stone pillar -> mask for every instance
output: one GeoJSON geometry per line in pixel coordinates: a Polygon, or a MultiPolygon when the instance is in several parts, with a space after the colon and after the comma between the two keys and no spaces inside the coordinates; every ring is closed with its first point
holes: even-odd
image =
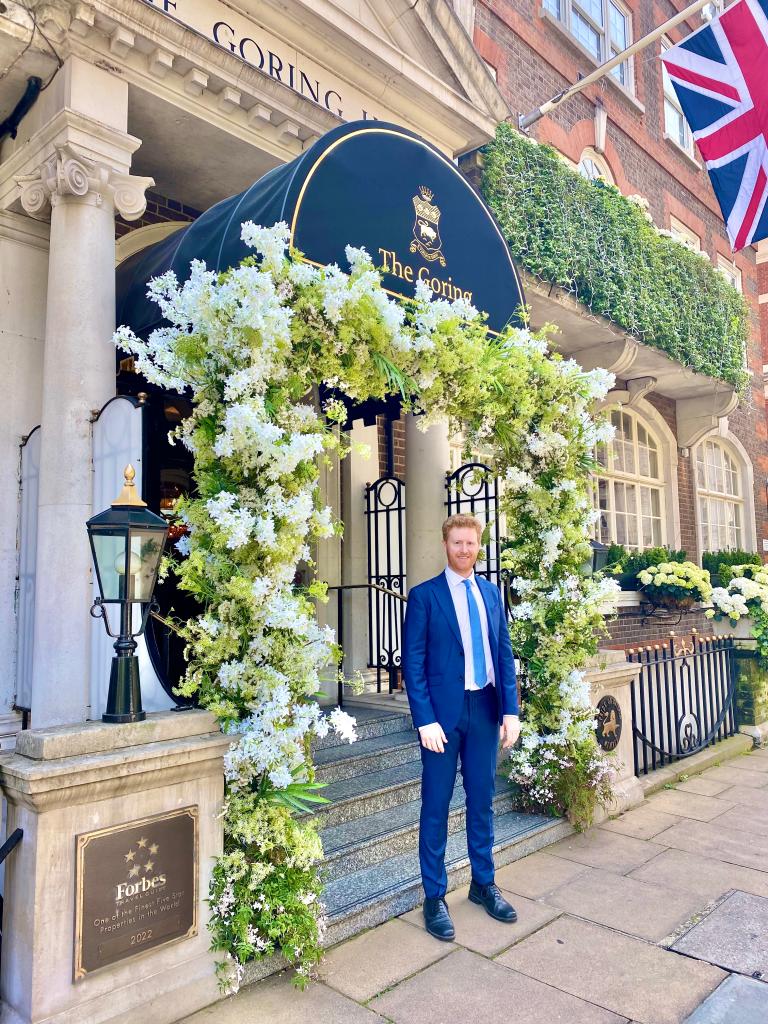
{"type": "Polygon", "coordinates": [[[170,1024],[215,1001],[218,995],[209,935],[207,899],[214,859],[222,850],[223,756],[229,745],[209,711],[151,713],[144,722],[127,725],[91,724],[20,732],[16,753],[0,761],[0,783],[8,805],[8,835],[21,828],[24,836],[6,862],[0,995],[2,1024],[102,1024],[141,1021],[170,1024]],[[89,861],[83,852],[94,842],[89,861]]]}
{"type": "Polygon", "coordinates": [[[613,760],[614,776],[612,781],[613,799],[609,806],[596,814],[595,824],[610,814],[615,815],[640,804],[644,799],[644,792],[634,772],[633,747],[633,727],[631,703],[631,683],[639,672],[639,666],[627,661],[624,651],[601,650],[588,666],[586,674],[590,685],[593,706],[599,711],[599,731],[604,738],[601,744],[606,751],[608,758],[613,760]]]}
{"type": "MultiPolygon", "coordinates": [[[[367,458],[353,450],[344,460],[341,469],[342,476],[341,495],[344,532],[341,550],[341,563],[342,583],[346,585],[366,584],[368,568],[367,541],[367,525],[365,511],[365,486],[378,477],[378,437],[376,425],[366,426],[358,420],[351,429],[351,440],[358,444],[368,444],[372,454],[367,458]]],[[[344,630],[344,672],[348,678],[358,671],[366,672],[368,664],[368,593],[363,589],[345,591],[343,598],[344,630]]]]}
{"type": "Polygon", "coordinates": [[[406,446],[406,558],[408,589],[439,573],[445,567],[445,558],[440,529],[446,514],[445,476],[450,464],[450,448],[447,424],[439,422],[424,432],[417,427],[417,417],[407,414],[405,424],[406,446]]]}
{"type": "MultiPolygon", "coordinates": [[[[139,219],[145,208],[144,191],[153,181],[124,173],[139,142],[123,133],[108,131],[115,161],[93,160],[84,142],[91,121],[79,117],[75,133],[65,117],[52,151],[32,174],[18,176],[23,209],[31,216],[42,218],[50,212],[50,241],[45,344],[43,369],[35,631],[33,663],[32,725],[37,728],[84,721],[88,717],[90,572],[92,563],[84,524],[94,511],[92,507],[91,415],[115,394],[115,350],[110,341],[115,326],[114,211],[129,219],[139,219]]],[[[102,136],[109,130],[98,126],[102,136]]]]}

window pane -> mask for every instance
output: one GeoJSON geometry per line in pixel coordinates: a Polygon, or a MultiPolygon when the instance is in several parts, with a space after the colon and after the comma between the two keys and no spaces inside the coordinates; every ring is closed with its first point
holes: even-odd
{"type": "Polygon", "coordinates": [[[573,34],[576,38],[588,51],[594,55],[597,60],[601,60],[601,36],[586,20],[575,8],[572,15],[572,30],[573,34]]]}
{"type": "Polygon", "coordinates": [[[579,13],[578,8],[585,12],[597,25],[603,26],[604,22],[604,18],[602,0],[575,0],[573,7],[575,15],[579,13]]]}
{"type": "Polygon", "coordinates": [[[609,6],[609,15],[611,42],[615,45],[617,53],[628,47],[628,31],[627,16],[612,2],[609,6]]]}
{"type": "Polygon", "coordinates": [[[544,0],[543,6],[547,10],[559,20],[562,20],[562,15],[561,0],[544,0]]]}
{"type": "Polygon", "coordinates": [[[700,445],[697,449],[696,454],[696,464],[697,484],[701,489],[706,488],[705,469],[703,446],[700,445]]]}

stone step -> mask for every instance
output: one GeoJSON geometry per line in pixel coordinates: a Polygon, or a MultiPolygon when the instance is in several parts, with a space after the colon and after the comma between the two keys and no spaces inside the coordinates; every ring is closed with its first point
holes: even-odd
{"type": "MultiPolygon", "coordinates": [[[[325,854],[322,870],[324,881],[329,882],[342,876],[418,847],[418,836],[421,802],[420,798],[387,809],[323,829],[320,833],[325,854]]],[[[461,779],[457,779],[449,810],[448,829],[449,835],[465,827],[466,813],[466,799],[461,779]]],[[[497,777],[493,811],[498,815],[513,809],[515,791],[504,777],[497,777]]]]}
{"type": "Polygon", "coordinates": [[[421,775],[421,761],[419,756],[419,760],[414,760],[392,767],[381,768],[363,775],[344,779],[330,783],[321,790],[319,794],[332,802],[320,806],[310,814],[319,829],[345,822],[417,799],[420,795],[421,775]]]}
{"type": "Polygon", "coordinates": [[[366,739],[358,739],[355,743],[328,747],[318,750],[314,757],[317,781],[330,783],[354,777],[364,776],[378,770],[416,761],[420,762],[420,748],[417,736],[413,728],[366,739]]]}
{"type": "MultiPolygon", "coordinates": [[[[356,719],[357,742],[391,733],[399,732],[412,727],[411,717],[406,706],[405,711],[360,705],[345,704],[344,710],[356,719]]],[[[356,745],[343,740],[331,729],[325,737],[315,737],[312,746],[314,758],[319,751],[333,747],[347,747],[356,745]]],[[[417,737],[415,730],[412,734],[417,737]]]]}
{"type": "MultiPolygon", "coordinates": [[[[326,947],[419,906],[424,898],[417,850],[411,850],[378,863],[344,875],[326,884],[322,898],[328,917],[328,925],[324,941],[326,947]]],[[[510,810],[495,816],[494,864],[499,868],[559,840],[573,832],[573,828],[566,820],[510,810]]],[[[466,843],[466,833],[462,830],[448,836],[445,860],[449,891],[469,882],[471,872],[466,843]]]]}

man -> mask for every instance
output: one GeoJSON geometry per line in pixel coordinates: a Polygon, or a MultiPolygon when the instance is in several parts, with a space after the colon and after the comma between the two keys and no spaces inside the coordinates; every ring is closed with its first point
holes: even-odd
{"type": "Polygon", "coordinates": [[[447,563],[446,571],[409,591],[403,638],[403,674],[414,726],[419,730],[422,765],[422,799],[419,836],[419,857],[425,897],[423,908],[427,932],[449,942],[456,935],[444,897],[447,890],[445,859],[449,806],[454,787],[459,754],[466,799],[466,831],[472,877],[468,896],[497,920],[512,923],[518,918],[513,907],[504,899],[494,882],[493,845],[493,800],[499,738],[506,749],[515,743],[520,731],[515,666],[503,606],[497,587],[473,573],[482,535],[482,526],[473,516],[453,515],[441,527],[447,563]]]}

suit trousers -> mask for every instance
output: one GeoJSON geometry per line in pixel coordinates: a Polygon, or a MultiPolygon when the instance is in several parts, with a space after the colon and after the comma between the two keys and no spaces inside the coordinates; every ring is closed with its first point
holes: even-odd
{"type": "Polygon", "coordinates": [[[419,835],[419,854],[422,882],[426,898],[443,897],[447,890],[447,875],[445,864],[449,807],[455,784],[458,758],[460,754],[462,778],[466,797],[466,821],[467,843],[473,878],[479,884],[486,885],[494,882],[493,845],[493,805],[497,757],[500,737],[497,702],[494,685],[489,684],[478,690],[465,690],[463,710],[456,727],[446,734],[447,740],[443,753],[434,752],[421,745],[422,773],[422,794],[419,835]]]}

